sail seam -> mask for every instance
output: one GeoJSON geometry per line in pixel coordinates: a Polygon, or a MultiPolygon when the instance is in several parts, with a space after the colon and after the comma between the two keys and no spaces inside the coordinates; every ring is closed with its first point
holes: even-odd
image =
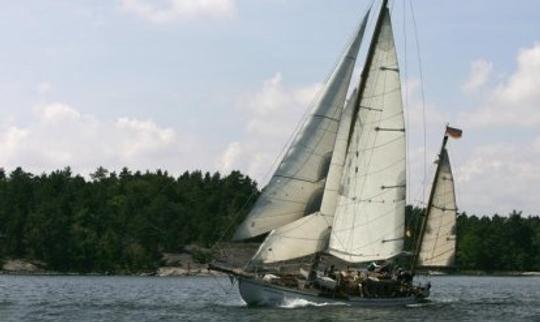
{"type": "Polygon", "coordinates": [[[325,115],[317,114],[312,114],[312,117],[322,118],[325,119],[339,123],[340,121],[339,119],[330,117],[325,115]]]}

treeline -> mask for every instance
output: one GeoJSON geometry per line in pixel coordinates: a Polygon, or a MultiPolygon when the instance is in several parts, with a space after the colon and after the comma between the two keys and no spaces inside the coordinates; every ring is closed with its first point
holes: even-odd
{"type": "MultiPolygon", "coordinates": [[[[196,244],[209,247],[219,240],[227,240],[232,235],[234,228],[246,215],[259,193],[256,182],[236,170],[225,176],[219,173],[185,172],[177,178],[163,171],[147,172],[133,172],[125,168],[118,173],[99,168],[87,179],[79,175],[74,175],[69,168],[35,176],[19,168],[8,174],[0,168],[0,260],[8,258],[23,258],[44,261],[50,270],[81,272],[134,272],[158,267],[163,252],[180,252],[185,245],[196,244]]],[[[496,271],[503,270],[540,270],[540,217],[522,217],[520,213],[514,212],[507,217],[480,217],[462,214],[458,217],[458,250],[456,264],[459,269],[496,271]]],[[[423,209],[407,207],[407,225],[414,238],[414,227],[423,209]]],[[[409,238],[405,245],[410,249],[411,243],[409,238]]]]}
{"type": "Polygon", "coordinates": [[[156,268],[163,252],[179,252],[183,246],[192,243],[209,246],[221,238],[225,228],[231,234],[234,223],[241,220],[258,193],[256,182],[236,170],[224,177],[218,173],[186,172],[176,178],[163,171],[147,172],[132,172],[125,168],[119,174],[99,167],[90,177],[90,181],[79,175],[73,175],[70,168],[36,176],[19,168],[8,174],[0,169],[0,258],[23,258],[44,261],[50,270],[84,272],[131,272],[156,268]]]}
{"type": "MultiPolygon", "coordinates": [[[[540,271],[540,216],[523,217],[521,212],[514,211],[506,216],[494,215],[490,217],[485,216],[481,217],[464,213],[459,214],[457,220],[457,251],[455,263],[455,268],[459,270],[504,271],[540,271]]],[[[407,229],[411,232],[412,238],[406,239],[405,248],[413,249],[412,242],[415,237],[414,227],[418,227],[419,218],[425,209],[408,206],[406,210],[406,217],[407,229]]]]}

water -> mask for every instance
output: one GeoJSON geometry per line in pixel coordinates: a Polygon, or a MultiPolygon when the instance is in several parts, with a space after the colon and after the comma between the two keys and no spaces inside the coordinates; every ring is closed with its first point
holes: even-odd
{"type": "Polygon", "coordinates": [[[448,276],[432,277],[432,303],[406,307],[369,309],[330,305],[312,305],[308,302],[289,303],[281,308],[251,308],[245,306],[236,289],[230,289],[228,278],[202,278],[112,277],[42,276],[14,276],[0,275],[0,321],[154,321],[366,321],[540,321],[540,277],[468,277],[448,276]]]}

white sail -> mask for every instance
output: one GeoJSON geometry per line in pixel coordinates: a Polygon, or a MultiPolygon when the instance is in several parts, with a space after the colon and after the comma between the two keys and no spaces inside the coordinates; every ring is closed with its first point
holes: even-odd
{"type": "Polygon", "coordinates": [[[336,138],[341,114],[367,21],[367,13],[358,32],[332,75],[312,113],[297,135],[270,181],[263,191],[247,218],[238,228],[233,238],[239,240],[254,237],[294,221],[307,214],[313,213],[319,210],[324,184],[336,138]]]}
{"type": "Polygon", "coordinates": [[[447,151],[444,148],[439,158],[437,176],[434,181],[431,204],[427,212],[427,219],[425,224],[424,233],[420,250],[418,257],[418,266],[437,267],[441,267],[452,266],[454,262],[456,243],[456,222],[457,210],[453,177],[447,151]]]}
{"type": "Polygon", "coordinates": [[[354,120],[353,131],[350,137],[345,166],[341,181],[341,190],[330,239],[329,252],[333,255],[349,262],[361,262],[388,259],[401,253],[403,244],[406,183],[406,155],[404,121],[399,70],[397,57],[388,8],[384,8],[379,19],[379,32],[375,33],[363,76],[364,87],[359,89],[361,96],[357,107],[358,113],[354,120]]]}
{"type": "Polygon", "coordinates": [[[351,95],[344,110],[336,139],[336,142],[329,169],[324,191],[320,212],[325,215],[333,218],[337,204],[339,188],[345,162],[349,135],[351,127],[352,116],[357,97],[357,90],[355,89],[351,95]]]}
{"type": "Polygon", "coordinates": [[[259,262],[270,263],[288,260],[309,255],[322,250],[326,249],[332,222],[332,217],[327,217],[318,212],[317,213],[303,217],[293,222],[272,231],[261,245],[252,260],[254,263],[259,262]]]}
{"type": "Polygon", "coordinates": [[[337,197],[337,192],[345,158],[348,136],[356,94],[355,90],[350,97],[342,116],[327,178],[321,205],[321,211],[299,219],[293,222],[277,228],[271,232],[260,247],[259,250],[253,258],[253,262],[260,262],[269,263],[297,258],[309,255],[326,249],[328,245],[328,239],[333,219],[337,197]]]}

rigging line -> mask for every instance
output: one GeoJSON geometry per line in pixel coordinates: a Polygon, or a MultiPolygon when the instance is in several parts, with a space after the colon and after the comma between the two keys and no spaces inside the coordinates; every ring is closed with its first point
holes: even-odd
{"type": "Polygon", "coordinates": [[[423,133],[424,154],[423,177],[423,187],[422,192],[423,196],[422,200],[425,201],[425,197],[427,174],[427,140],[426,117],[425,95],[424,88],[424,80],[422,66],[422,60],[417,25],[412,0],[409,1],[410,6],[414,32],[417,55],[418,65],[420,80],[420,87],[422,107],[423,133]]]}
{"type": "MultiPolygon", "coordinates": [[[[320,180],[316,181],[311,180],[298,177],[289,176],[275,173],[273,177],[276,178],[281,178],[293,181],[299,181],[308,183],[316,185],[317,184],[321,181],[320,180]]],[[[300,202],[298,203],[302,203],[304,202],[300,202]]]]}
{"type": "MultiPolygon", "coordinates": [[[[407,17],[407,5],[406,1],[403,1],[403,31],[402,29],[403,37],[403,72],[405,81],[403,82],[404,88],[404,108],[406,115],[406,127],[410,129],[410,121],[409,100],[408,89],[409,91],[408,80],[407,50],[407,31],[406,27],[407,17]]],[[[411,172],[410,157],[409,153],[406,153],[406,166],[407,182],[411,183],[411,172]]],[[[410,135],[406,135],[406,151],[410,152],[410,135]]],[[[406,196],[409,196],[410,200],[411,189],[410,185],[407,185],[406,196]]]]}

